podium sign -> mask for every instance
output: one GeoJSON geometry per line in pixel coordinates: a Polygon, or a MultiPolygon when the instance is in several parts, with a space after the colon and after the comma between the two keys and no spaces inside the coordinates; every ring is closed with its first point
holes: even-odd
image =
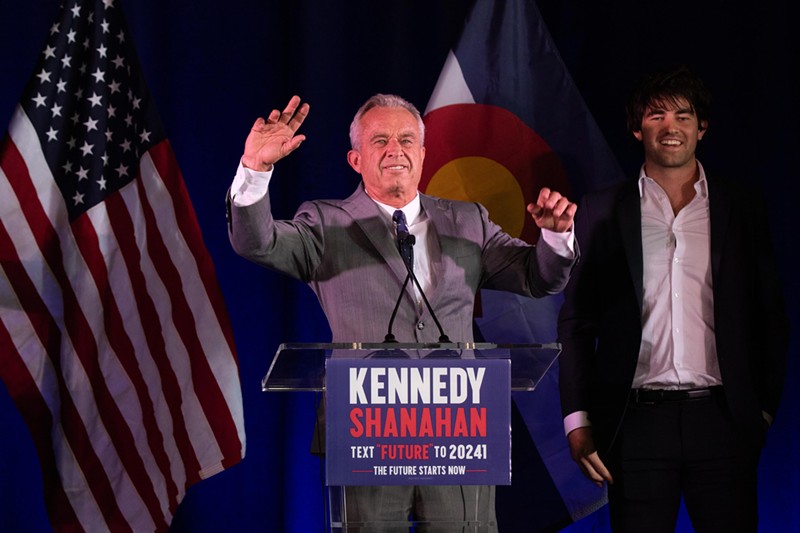
{"type": "Polygon", "coordinates": [[[511,363],[509,359],[476,359],[444,358],[414,359],[379,358],[373,359],[331,358],[326,361],[326,473],[327,485],[507,485],[511,483],[510,422],[510,391],[511,363]]]}
{"type": "MultiPolygon", "coordinates": [[[[404,516],[401,521],[360,522],[347,518],[347,487],[359,485],[510,485],[510,392],[534,391],[561,351],[559,344],[423,343],[355,343],[285,343],[280,346],[261,385],[264,391],[323,391],[326,401],[326,459],[329,524],[330,532],[372,531],[378,528],[395,528],[406,531],[410,525],[404,516]]],[[[472,530],[487,526],[466,518],[462,521],[414,523],[418,527],[472,530]]]]}

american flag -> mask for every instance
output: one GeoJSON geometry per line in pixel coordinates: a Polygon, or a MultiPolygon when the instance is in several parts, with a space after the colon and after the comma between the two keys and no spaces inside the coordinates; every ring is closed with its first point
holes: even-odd
{"type": "Polygon", "coordinates": [[[112,0],[83,1],[67,0],[48,34],[43,53],[0,146],[0,375],[32,433],[42,468],[48,514],[55,531],[165,531],[188,487],[240,461],[244,454],[244,428],[238,368],[230,324],[211,262],[176,161],[145,85],[119,5],[112,0]]]}

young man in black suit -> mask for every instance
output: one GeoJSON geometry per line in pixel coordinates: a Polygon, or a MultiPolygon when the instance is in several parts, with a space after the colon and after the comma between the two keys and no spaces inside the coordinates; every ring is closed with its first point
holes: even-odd
{"type": "Polygon", "coordinates": [[[708,131],[710,94],[700,79],[684,66],[657,72],[645,78],[633,93],[627,109],[629,128],[645,149],[639,179],[584,197],[575,219],[576,236],[584,252],[568,286],[559,319],[561,401],[572,456],[587,477],[599,485],[608,483],[611,524],[615,531],[674,531],[682,495],[696,531],[757,531],[757,463],[765,435],[780,400],[788,342],[788,321],[773,259],[765,206],[754,190],[724,182],[724,177],[708,174],[695,156],[696,147],[708,131]]]}

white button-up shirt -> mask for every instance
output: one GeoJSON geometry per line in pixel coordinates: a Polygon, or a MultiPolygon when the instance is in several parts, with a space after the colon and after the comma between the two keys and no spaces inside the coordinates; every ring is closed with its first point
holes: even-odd
{"type": "Polygon", "coordinates": [[[668,197],[659,185],[642,171],[639,180],[641,204],[643,267],[642,337],[638,362],[633,382],[635,388],[683,389],[721,385],[714,334],[713,300],[710,255],[710,224],[708,190],[705,174],[700,165],[700,178],[694,185],[696,194],[692,200],[675,215],[668,197]]]}
{"type": "MultiPolygon", "coordinates": [[[[710,222],[708,188],[704,170],[698,161],[700,176],[694,186],[696,194],[692,200],[675,215],[666,192],[653,180],[646,176],[643,165],[639,179],[643,265],[642,336],[638,361],[632,386],[636,388],[685,389],[722,385],[718,362],[714,334],[713,301],[710,255],[710,222]]],[[[586,411],[578,411],[567,415],[564,420],[565,435],[577,428],[591,425],[586,411]]]]}

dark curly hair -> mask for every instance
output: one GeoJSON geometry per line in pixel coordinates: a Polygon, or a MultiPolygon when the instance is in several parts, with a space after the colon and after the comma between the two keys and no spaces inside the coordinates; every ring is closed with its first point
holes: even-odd
{"type": "Polygon", "coordinates": [[[628,129],[633,132],[640,131],[645,111],[650,107],[661,107],[665,104],[675,105],[681,100],[686,100],[697,117],[701,130],[705,129],[709,119],[711,103],[711,94],[701,79],[694,74],[686,65],[679,65],[658,70],[642,78],[632,93],[626,108],[628,129]]]}

